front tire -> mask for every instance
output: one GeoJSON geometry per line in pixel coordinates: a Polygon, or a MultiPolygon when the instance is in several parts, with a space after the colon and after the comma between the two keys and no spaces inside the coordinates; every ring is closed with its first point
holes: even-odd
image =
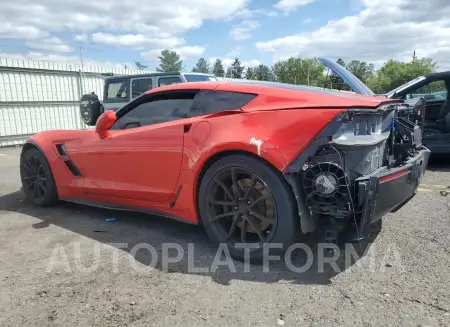
{"type": "Polygon", "coordinates": [[[201,221],[211,241],[218,245],[225,243],[232,257],[239,260],[245,260],[245,253],[243,247],[251,244],[249,255],[250,261],[261,261],[265,253],[264,248],[270,247],[270,255],[283,253],[291,245],[295,242],[298,235],[299,221],[296,211],[296,204],[292,191],[283,176],[266,162],[252,156],[243,154],[234,154],[221,159],[214,163],[206,172],[201,181],[198,199],[198,206],[201,221]]]}
{"type": "Polygon", "coordinates": [[[56,185],[50,166],[44,155],[37,148],[31,148],[22,154],[20,161],[20,172],[23,190],[27,199],[35,205],[40,206],[47,206],[52,204],[58,200],[56,185]]]}

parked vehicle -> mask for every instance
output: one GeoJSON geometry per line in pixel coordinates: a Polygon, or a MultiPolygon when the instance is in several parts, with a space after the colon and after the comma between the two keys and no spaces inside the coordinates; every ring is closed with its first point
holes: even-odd
{"type": "Polygon", "coordinates": [[[335,91],[314,87],[242,80],[242,81],[186,83],[151,89],[118,109],[105,111],[98,120],[94,130],[58,130],[41,132],[30,138],[23,147],[20,162],[21,179],[26,198],[37,206],[52,205],[57,199],[91,205],[154,213],[195,224],[201,224],[214,243],[226,243],[233,257],[243,260],[245,244],[251,243],[250,258],[259,261],[269,244],[278,244],[272,252],[282,252],[304,235],[313,232],[319,227],[324,228],[327,242],[336,243],[344,231],[355,231],[356,237],[363,237],[368,226],[408,202],[415,194],[427,166],[430,151],[421,145],[421,128],[402,117],[412,109],[400,100],[335,91]]]}
{"type": "MultiPolygon", "coordinates": [[[[423,116],[424,121],[421,127],[423,128],[423,136],[422,141],[424,146],[431,150],[432,154],[441,155],[450,155],[450,71],[440,72],[418,77],[381,96],[393,99],[406,100],[406,103],[416,105],[417,101],[409,101],[421,98],[425,101],[424,107],[421,112],[423,116]]],[[[338,64],[322,57],[321,61],[328,66],[347,82],[355,93],[372,96],[375,94],[357,78],[343,67],[338,64]]]]}
{"type": "Polygon", "coordinates": [[[430,149],[433,155],[450,155],[450,71],[446,71],[419,77],[389,92],[386,96],[392,99],[410,99],[420,97],[424,98],[426,102],[424,111],[423,142],[426,147],[430,149]]]}
{"type": "Polygon", "coordinates": [[[105,78],[103,96],[102,102],[95,93],[86,94],[82,96],[80,106],[80,114],[83,121],[90,126],[94,126],[100,114],[107,110],[117,110],[131,100],[141,95],[148,90],[158,87],[174,84],[190,82],[213,81],[218,80],[213,74],[172,72],[131,75],[125,75],[113,76],[105,78]]]}

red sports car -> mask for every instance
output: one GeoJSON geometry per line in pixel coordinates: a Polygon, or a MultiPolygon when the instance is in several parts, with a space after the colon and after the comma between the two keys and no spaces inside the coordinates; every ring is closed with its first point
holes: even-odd
{"type": "MultiPolygon", "coordinates": [[[[266,244],[279,243],[281,252],[297,241],[299,236],[312,232],[318,227],[325,227],[327,241],[336,242],[342,230],[353,228],[360,237],[367,226],[409,201],[414,195],[427,165],[430,152],[420,144],[421,128],[404,117],[405,112],[416,115],[420,101],[412,109],[401,101],[305,86],[260,82],[236,81],[187,83],[167,86],[148,91],[116,111],[107,111],[99,117],[95,130],[57,130],[38,133],[28,140],[22,150],[20,168],[23,190],[29,200],[36,205],[51,205],[57,199],[110,208],[143,211],[180,219],[186,222],[202,225],[213,243],[226,243],[234,258],[244,259],[244,245],[251,243],[250,259],[261,259],[266,244]]],[[[365,86],[342,67],[336,66],[338,73],[347,78],[354,88],[365,86]]]]}

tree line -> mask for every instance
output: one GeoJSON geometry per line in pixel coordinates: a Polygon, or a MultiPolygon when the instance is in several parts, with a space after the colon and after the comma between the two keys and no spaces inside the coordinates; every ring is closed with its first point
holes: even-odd
{"type": "MultiPolygon", "coordinates": [[[[341,90],[349,90],[348,85],[338,76],[328,71],[316,58],[306,58],[293,57],[276,62],[272,67],[262,64],[252,67],[245,67],[239,58],[235,58],[232,64],[225,69],[221,59],[216,59],[212,65],[204,58],[199,58],[192,70],[193,72],[213,74],[218,77],[227,77],[239,79],[274,81],[284,83],[308,85],[341,90]]],[[[358,60],[354,60],[347,62],[341,59],[336,60],[339,64],[345,67],[376,93],[385,93],[419,76],[435,72],[438,64],[430,58],[414,58],[408,62],[403,62],[391,59],[386,61],[377,71],[372,63],[358,60]]],[[[176,52],[168,50],[163,50],[158,58],[160,63],[157,71],[163,72],[176,71],[183,71],[183,62],[176,52]]],[[[145,69],[148,67],[136,61],[137,69],[145,69]]]]}

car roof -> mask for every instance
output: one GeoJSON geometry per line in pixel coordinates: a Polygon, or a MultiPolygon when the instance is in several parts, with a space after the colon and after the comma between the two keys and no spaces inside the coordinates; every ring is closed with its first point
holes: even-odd
{"type": "Polygon", "coordinates": [[[237,80],[233,80],[211,81],[183,83],[173,84],[152,89],[146,92],[148,94],[156,92],[174,90],[200,89],[207,90],[217,89],[220,85],[220,90],[225,91],[236,91],[261,94],[267,93],[269,89],[280,89],[280,91],[286,90],[310,92],[358,99],[362,97],[371,99],[372,97],[349,92],[334,90],[312,86],[289,84],[285,83],[261,81],[247,80],[237,80]]]}
{"type": "Polygon", "coordinates": [[[287,106],[304,107],[332,107],[351,106],[376,107],[384,102],[390,102],[392,101],[384,97],[377,97],[358,94],[354,93],[331,90],[318,87],[271,82],[243,80],[226,80],[222,81],[194,82],[174,84],[160,87],[149,90],[145,94],[150,94],[167,91],[188,90],[214,90],[221,91],[238,92],[261,95],[269,101],[268,103],[258,101],[253,103],[261,108],[270,108],[287,106]]]}
{"type": "Polygon", "coordinates": [[[137,74],[127,75],[119,74],[106,77],[105,80],[110,80],[125,79],[136,78],[155,77],[174,76],[187,75],[185,74],[193,75],[214,76],[213,74],[198,73],[190,72],[189,73],[183,72],[179,72],[173,71],[175,72],[159,72],[151,73],[137,74]]]}

